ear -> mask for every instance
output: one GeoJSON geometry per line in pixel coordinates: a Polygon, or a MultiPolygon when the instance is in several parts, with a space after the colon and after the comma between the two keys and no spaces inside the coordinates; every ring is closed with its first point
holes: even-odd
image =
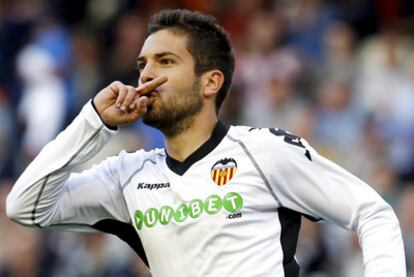
{"type": "Polygon", "coordinates": [[[223,73],[219,70],[212,70],[206,72],[202,74],[201,82],[202,88],[202,92],[205,97],[209,97],[217,95],[218,92],[222,86],[224,81],[224,77],[223,73]]]}

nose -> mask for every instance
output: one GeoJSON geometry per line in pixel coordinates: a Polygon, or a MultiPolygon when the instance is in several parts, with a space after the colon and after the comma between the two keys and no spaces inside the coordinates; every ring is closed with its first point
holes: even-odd
{"type": "Polygon", "coordinates": [[[138,78],[139,84],[139,85],[143,84],[152,80],[155,79],[156,76],[154,72],[153,68],[150,63],[147,63],[144,68],[140,71],[139,80],[138,78]]]}

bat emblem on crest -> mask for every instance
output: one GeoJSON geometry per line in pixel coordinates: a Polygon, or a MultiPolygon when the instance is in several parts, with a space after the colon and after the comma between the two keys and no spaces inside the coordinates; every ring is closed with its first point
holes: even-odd
{"type": "Polygon", "coordinates": [[[211,171],[211,176],[214,182],[219,186],[223,186],[231,180],[235,174],[237,169],[237,165],[236,161],[232,158],[226,158],[218,161],[212,166],[211,171]]]}

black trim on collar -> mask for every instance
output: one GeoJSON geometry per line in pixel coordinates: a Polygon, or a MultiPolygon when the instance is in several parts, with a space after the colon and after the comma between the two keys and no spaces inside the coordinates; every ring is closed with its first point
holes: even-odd
{"type": "Polygon", "coordinates": [[[230,126],[225,126],[222,122],[218,121],[218,122],[213,130],[211,137],[202,145],[182,162],[178,161],[171,157],[167,153],[166,160],[168,166],[172,171],[181,176],[196,162],[200,160],[210,153],[222,140],[226,135],[228,131],[230,126]]]}

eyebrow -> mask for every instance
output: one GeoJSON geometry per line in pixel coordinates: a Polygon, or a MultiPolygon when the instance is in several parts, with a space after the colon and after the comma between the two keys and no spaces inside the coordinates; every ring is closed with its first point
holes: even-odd
{"type": "MultiPolygon", "coordinates": [[[[156,59],[157,58],[160,58],[167,55],[171,55],[174,56],[179,59],[182,60],[182,58],[176,54],[172,52],[168,51],[166,51],[164,52],[158,53],[154,55],[156,59]]],[[[137,62],[142,62],[147,60],[148,59],[144,56],[140,56],[137,58],[137,62]]]]}

